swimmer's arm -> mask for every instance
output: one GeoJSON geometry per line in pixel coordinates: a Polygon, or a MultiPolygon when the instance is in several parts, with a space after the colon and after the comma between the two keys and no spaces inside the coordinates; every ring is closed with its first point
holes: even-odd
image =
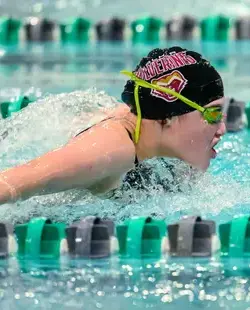
{"type": "Polygon", "coordinates": [[[79,188],[87,188],[92,187],[99,182],[114,175],[121,174],[132,168],[134,156],[134,148],[125,131],[115,130],[108,128],[96,127],[91,134],[87,133],[79,136],[73,139],[66,146],[50,152],[23,165],[9,169],[0,173],[0,204],[13,200],[16,198],[26,199],[32,196],[63,191],[68,189],[79,188]]]}

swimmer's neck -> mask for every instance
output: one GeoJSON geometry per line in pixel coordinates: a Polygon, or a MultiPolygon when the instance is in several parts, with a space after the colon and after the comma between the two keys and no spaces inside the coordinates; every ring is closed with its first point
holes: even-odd
{"type": "MultiPolygon", "coordinates": [[[[165,130],[162,125],[161,122],[156,120],[142,119],[141,126],[140,136],[139,140],[137,144],[134,143],[136,155],[139,161],[150,159],[156,157],[172,157],[174,156],[169,149],[168,151],[165,145],[163,153],[162,148],[162,130],[165,130]]],[[[134,136],[136,126],[137,116],[130,112],[129,108],[125,104],[125,107],[119,109],[119,114],[122,110],[124,113],[121,122],[125,129],[129,132],[131,136],[134,136]]]]}

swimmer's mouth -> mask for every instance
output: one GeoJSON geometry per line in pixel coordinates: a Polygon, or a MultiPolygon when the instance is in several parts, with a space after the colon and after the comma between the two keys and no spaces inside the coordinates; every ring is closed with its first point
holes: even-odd
{"type": "Polygon", "coordinates": [[[211,149],[212,153],[211,157],[214,158],[216,158],[217,154],[217,151],[215,150],[215,146],[219,143],[220,139],[217,139],[215,143],[212,145],[211,149]]]}
{"type": "Polygon", "coordinates": [[[217,154],[217,151],[213,148],[210,150],[212,151],[211,158],[214,158],[212,159],[216,158],[217,154]]]}

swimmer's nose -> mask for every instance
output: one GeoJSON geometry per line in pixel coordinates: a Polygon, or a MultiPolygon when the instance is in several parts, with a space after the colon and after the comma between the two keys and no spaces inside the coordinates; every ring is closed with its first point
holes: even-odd
{"type": "Polygon", "coordinates": [[[219,125],[219,127],[216,133],[216,136],[220,136],[219,137],[224,135],[226,132],[226,125],[224,119],[219,125]]]}

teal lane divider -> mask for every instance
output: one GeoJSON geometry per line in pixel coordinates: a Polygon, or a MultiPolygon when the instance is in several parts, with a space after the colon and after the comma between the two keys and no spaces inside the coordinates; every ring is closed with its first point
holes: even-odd
{"type": "Polygon", "coordinates": [[[8,101],[0,103],[0,113],[1,111],[2,118],[6,118],[12,116],[13,113],[18,112],[29,105],[31,103],[35,101],[31,99],[26,96],[20,96],[15,99],[11,101],[8,101]]]}
{"type": "Polygon", "coordinates": [[[119,245],[119,254],[130,258],[151,257],[161,257],[162,253],[162,243],[163,239],[166,235],[166,226],[165,221],[161,220],[156,220],[149,217],[138,217],[126,221],[122,224],[117,226],[116,228],[119,245]]]}
{"type": "Polygon", "coordinates": [[[248,215],[244,217],[234,218],[233,220],[227,223],[219,225],[219,233],[221,241],[221,255],[231,257],[250,257],[250,219],[248,215]]]}
{"type": "Polygon", "coordinates": [[[61,37],[61,41],[65,43],[68,42],[74,43],[75,42],[88,42],[89,38],[89,33],[91,26],[91,21],[87,19],[83,18],[74,18],[60,25],[61,37]]]}
{"type": "Polygon", "coordinates": [[[134,43],[157,42],[160,40],[160,32],[162,25],[163,27],[163,22],[161,19],[154,17],[145,17],[136,20],[131,23],[132,36],[132,40],[134,43]]]}
{"type": "MultiPolygon", "coordinates": [[[[154,16],[146,16],[135,19],[129,24],[132,32],[132,41],[135,43],[157,43],[161,38],[161,30],[164,30],[163,41],[179,39],[184,40],[192,40],[194,35],[193,30],[195,25],[199,23],[200,29],[200,39],[203,41],[218,41],[227,42],[230,38],[230,33],[233,28],[236,40],[250,40],[250,32],[248,28],[249,17],[241,17],[234,20],[227,16],[221,14],[219,15],[209,16],[199,21],[191,16],[188,17],[184,15],[179,17],[178,21],[171,18],[164,20],[154,16]],[[179,34],[177,34],[176,27],[179,27],[179,34]]],[[[57,32],[59,29],[61,42],[77,43],[82,42],[88,42],[90,38],[90,30],[96,31],[97,38],[102,37],[105,31],[110,32],[110,35],[104,35],[103,39],[108,41],[112,38],[122,40],[124,39],[123,30],[124,25],[116,18],[110,18],[111,24],[108,29],[102,21],[95,23],[86,17],[74,17],[64,22],[58,22],[44,18],[33,18],[32,22],[23,21],[7,16],[2,16],[0,19],[0,44],[17,44],[21,38],[27,41],[38,41],[43,42],[57,40],[57,32]],[[26,40],[20,36],[22,30],[26,35],[26,40]],[[36,19],[36,24],[34,24],[34,19],[36,19]],[[100,33],[100,24],[102,29],[100,33]]],[[[109,20],[105,21],[106,25],[109,20]]]]}
{"type": "Polygon", "coordinates": [[[15,228],[15,233],[17,238],[18,248],[18,254],[20,257],[25,256],[26,258],[37,259],[41,258],[48,259],[52,259],[59,258],[62,251],[67,251],[65,229],[67,224],[61,223],[53,223],[49,220],[45,218],[33,218],[29,223],[17,225],[15,228]]]}
{"type": "Polygon", "coordinates": [[[22,22],[16,19],[15,19],[8,17],[0,17],[0,44],[16,44],[19,40],[20,31],[22,24],[22,22]]]}
{"type": "Polygon", "coordinates": [[[229,39],[231,23],[229,17],[221,15],[217,15],[219,16],[211,16],[204,19],[200,22],[201,35],[201,39],[205,41],[226,41],[229,39]]]}
{"type": "Polygon", "coordinates": [[[0,223],[0,258],[5,258],[16,253],[18,258],[22,260],[27,259],[35,260],[42,259],[58,259],[66,253],[72,258],[103,258],[108,257],[117,252],[121,258],[138,259],[145,259],[149,258],[160,259],[164,253],[171,257],[210,257],[215,254],[219,257],[238,258],[250,257],[250,216],[235,218],[230,222],[219,225],[218,229],[219,235],[216,234],[216,225],[214,221],[204,220],[198,216],[186,217],[177,222],[167,226],[164,220],[153,219],[149,217],[140,217],[129,219],[116,226],[113,221],[93,216],[88,216],[68,226],[64,223],[53,223],[47,218],[33,218],[27,223],[15,225],[13,235],[13,226],[7,223],[0,223]]]}

